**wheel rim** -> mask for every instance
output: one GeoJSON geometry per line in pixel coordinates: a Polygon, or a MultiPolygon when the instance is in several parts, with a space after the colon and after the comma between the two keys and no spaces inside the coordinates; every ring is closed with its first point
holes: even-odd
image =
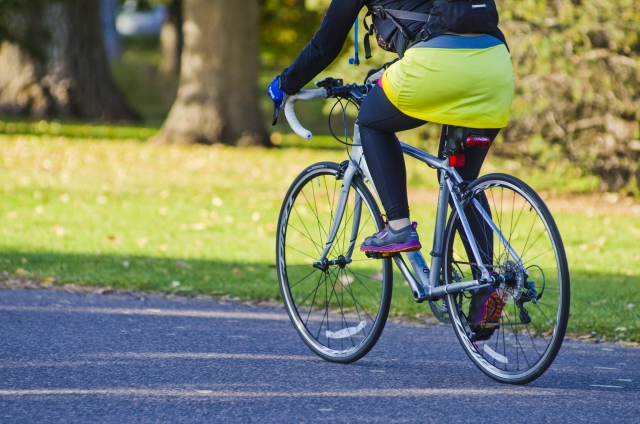
{"type": "Polygon", "coordinates": [[[312,172],[298,183],[287,200],[279,234],[280,280],[284,300],[293,322],[305,342],[319,353],[333,357],[350,356],[369,345],[369,340],[379,334],[377,329],[386,316],[386,311],[382,305],[386,296],[389,261],[368,259],[359,249],[362,240],[380,229],[375,208],[357,186],[351,189],[345,212],[333,246],[327,257],[329,264],[325,271],[314,267],[324,248],[336,210],[342,182],[336,179],[336,172],[325,169],[312,172]],[[353,223],[358,214],[355,207],[357,199],[361,199],[360,224],[352,254],[348,255],[353,223]]]}
{"type": "MultiPolygon", "coordinates": [[[[537,201],[529,194],[514,185],[504,181],[489,181],[474,188],[474,198],[480,199],[483,192],[486,196],[493,220],[523,262],[523,267],[516,266],[504,244],[493,234],[494,245],[490,272],[507,277],[499,292],[506,300],[499,324],[488,340],[470,340],[468,317],[471,301],[477,301],[468,293],[448,296],[450,304],[455,304],[451,312],[454,327],[465,349],[478,366],[492,376],[503,380],[522,379],[544,372],[555,356],[563,338],[566,324],[566,308],[563,299],[565,273],[563,248],[554,224],[549,222],[537,201]],[[532,282],[537,296],[523,285],[532,282]]],[[[457,231],[453,247],[448,253],[453,260],[448,270],[450,282],[458,279],[463,281],[473,279],[472,261],[468,257],[457,231]]],[[[478,212],[467,207],[465,214],[479,216],[478,212]]],[[[489,250],[489,246],[478,243],[481,253],[489,250]]]]}

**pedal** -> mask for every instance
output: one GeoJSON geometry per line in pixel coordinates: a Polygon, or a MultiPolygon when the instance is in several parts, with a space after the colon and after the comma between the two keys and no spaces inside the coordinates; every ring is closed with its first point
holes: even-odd
{"type": "Polygon", "coordinates": [[[394,252],[365,252],[366,257],[374,259],[381,259],[386,258],[393,257],[397,254],[394,252]]]}

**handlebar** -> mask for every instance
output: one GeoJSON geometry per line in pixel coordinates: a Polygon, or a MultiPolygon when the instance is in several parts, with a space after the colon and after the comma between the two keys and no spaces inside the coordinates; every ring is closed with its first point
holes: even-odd
{"type": "Polygon", "coordinates": [[[372,84],[359,85],[355,84],[342,85],[340,80],[327,79],[316,83],[316,86],[323,87],[315,90],[304,90],[294,95],[288,96],[285,101],[283,107],[286,119],[294,132],[301,137],[307,140],[312,139],[312,133],[301,125],[295,114],[294,107],[295,102],[299,100],[311,100],[323,98],[346,98],[351,100],[359,106],[370,91],[375,86],[372,84]],[[325,86],[321,85],[328,80],[332,80],[325,86]],[[339,86],[332,84],[338,81],[340,82],[339,86]]]}
{"type": "Polygon", "coordinates": [[[295,115],[294,106],[295,102],[299,100],[311,100],[323,98],[327,98],[328,94],[326,89],[322,88],[315,90],[305,90],[301,91],[295,95],[291,95],[285,100],[284,107],[285,116],[289,124],[294,132],[301,137],[308,140],[312,138],[312,133],[304,128],[300,123],[295,115]]]}

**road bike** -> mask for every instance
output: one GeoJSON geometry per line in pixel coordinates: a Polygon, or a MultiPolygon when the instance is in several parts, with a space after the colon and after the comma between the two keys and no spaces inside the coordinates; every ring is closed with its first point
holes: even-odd
{"type": "MultiPolygon", "coordinates": [[[[384,224],[373,183],[363,154],[356,122],[352,138],[347,133],[348,159],[341,163],[321,162],[306,167],[293,182],[286,195],[279,216],[276,247],[277,271],[282,298],[295,329],[311,350],[327,361],[345,363],[356,361],[366,355],[379,339],[387,320],[392,296],[393,262],[407,283],[416,302],[428,302],[433,313],[441,322],[450,323],[463,349],[474,364],[489,377],[501,383],[523,384],[533,381],[545,372],[556,357],[565,335],[569,314],[570,285],[569,272],[562,240],[553,218],[540,197],[523,181],[506,174],[488,174],[470,182],[462,180],[455,168],[464,162],[464,151],[469,148],[488,148],[491,141],[480,132],[460,127],[451,130],[441,157],[435,157],[417,148],[401,143],[404,154],[438,170],[440,181],[430,266],[420,251],[398,254],[366,254],[358,249],[364,238],[382,229],[384,224]],[[480,325],[467,321],[474,293],[495,289],[506,303],[501,314],[499,323],[480,325]],[[470,217],[482,224],[482,235],[475,237],[469,223],[470,217]]],[[[287,98],[284,104],[285,115],[293,131],[308,141],[313,135],[299,123],[294,111],[295,101],[332,98],[360,105],[374,85],[343,84],[341,80],[328,78],[316,83],[317,90],[306,90],[287,98]]]]}

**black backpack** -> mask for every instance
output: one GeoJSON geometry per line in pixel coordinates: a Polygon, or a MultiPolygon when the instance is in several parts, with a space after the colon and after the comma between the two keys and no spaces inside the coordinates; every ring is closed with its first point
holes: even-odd
{"type": "MultiPolygon", "coordinates": [[[[367,59],[371,57],[369,37],[375,33],[378,45],[388,51],[397,52],[401,58],[408,48],[419,42],[428,40],[449,31],[460,33],[483,33],[487,34],[498,32],[499,17],[495,0],[432,0],[433,6],[429,14],[387,9],[381,6],[374,6],[368,10],[367,17],[372,16],[372,24],[368,25],[365,18],[364,24],[367,31],[365,38],[365,51],[367,59]],[[416,34],[408,31],[403,21],[422,22],[421,30],[416,34]]],[[[497,37],[506,42],[500,32],[497,37]]]]}

